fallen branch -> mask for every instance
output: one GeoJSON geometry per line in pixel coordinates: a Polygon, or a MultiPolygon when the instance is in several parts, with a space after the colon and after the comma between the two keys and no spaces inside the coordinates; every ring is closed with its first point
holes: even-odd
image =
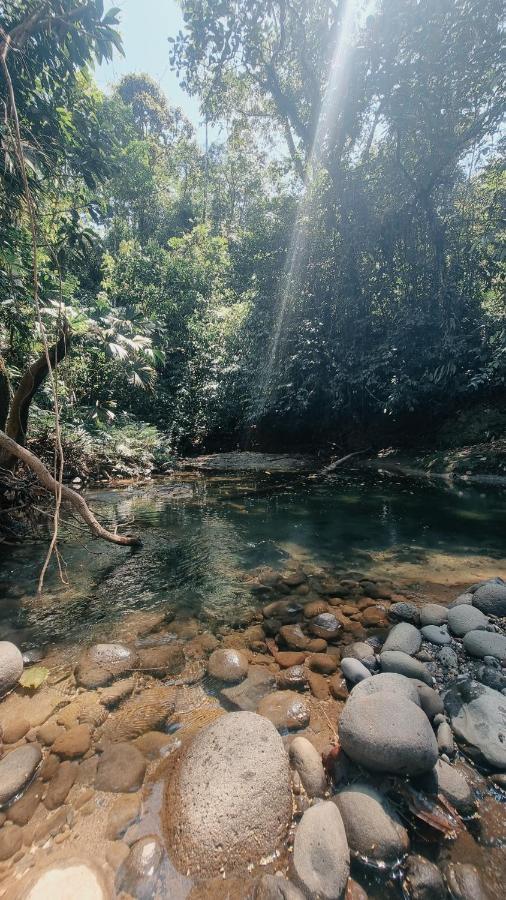
{"type": "Polygon", "coordinates": [[[322,475],[328,474],[334,471],[338,467],[345,462],[352,458],[362,454],[368,452],[369,448],[353,452],[346,455],[332,462],[327,466],[320,470],[317,474],[322,475]]]}
{"type": "MultiPolygon", "coordinates": [[[[86,523],[95,536],[112,543],[129,546],[141,546],[142,542],[138,536],[132,535],[121,535],[109,531],[101,525],[89,508],[83,497],[75,491],[65,485],[61,485],[61,494],[62,500],[71,505],[86,523]]],[[[59,485],[39,458],[6,435],[4,431],[0,431],[0,448],[15,456],[27,466],[37,477],[40,483],[50,491],[55,492],[59,485]]]]}

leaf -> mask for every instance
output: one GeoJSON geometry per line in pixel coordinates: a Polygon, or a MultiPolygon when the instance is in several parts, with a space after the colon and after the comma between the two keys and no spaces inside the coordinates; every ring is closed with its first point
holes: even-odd
{"type": "Polygon", "coordinates": [[[50,670],[43,666],[33,666],[23,672],[19,682],[21,686],[27,689],[36,690],[46,681],[50,670]]]}

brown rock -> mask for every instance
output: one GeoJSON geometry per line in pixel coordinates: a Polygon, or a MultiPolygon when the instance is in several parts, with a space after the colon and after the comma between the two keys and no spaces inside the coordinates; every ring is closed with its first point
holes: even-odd
{"type": "Polygon", "coordinates": [[[60,832],[63,827],[67,824],[68,817],[71,812],[69,806],[62,806],[60,809],[48,816],[38,824],[35,830],[33,838],[34,842],[44,841],[49,837],[53,837],[60,832]]]}
{"type": "Polygon", "coordinates": [[[327,641],[322,638],[314,638],[309,641],[308,650],[311,654],[318,653],[325,653],[327,650],[327,641]]]}
{"type": "Polygon", "coordinates": [[[44,787],[40,781],[34,781],[27,789],[21,798],[9,807],[7,814],[7,818],[16,825],[23,826],[29,822],[38,806],[42,798],[44,787]]]}
{"type": "Polygon", "coordinates": [[[137,821],[140,813],[141,803],[140,793],[127,796],[118,798],[112,805],[109,811],[105,831],[105,837],[109,840],[115,840],[121,838],[128,828],[137,821]]]}
{"type": "Polygon", "coordinates": [[[53,754],[49,754],[43,762],[39,773],[42,781],[47,783],[54,776],[57,770],[60,765],[60,761],[58,757],[53,754]]]}
{"type": "Polygon", "coordinates": [[[208,665],[208,674],[219,680],[229,683],[239,682],[246,677],[248,669],[248,658],[244,653],[238,650],[228,649],[220,649],[214,651],[209,658],[208,665]]]}
{"type": "Polygon", "coordinates": [[[307,650],[310,640],[302,631],[300,625],[285,625],[280,628],[279,635],[282,642],[292,650],[307,650]]]}
{"type": "Polygon", "coordinates": [[[293,666],[298,666],[303,664],[307,655],[303,652],[287,651],[281,651],[277,653],[275,658],[277,663],[283,668],[290,668],[293,666]]]}
{"type": "Polygon", "coordinates": [[[324,676],[316,672],[308,671],[308,681],[312,695],[317,699],[322,700],[329,699],[330,693],[329,683],[324,676]]]}
{"type": "Polygon", "coordinates": [[[354,616],[357,612],[358,611],[357,607],[349,604],[343,604],[340,608],[341,611],[344,615],[349,616],[354,616]]]}
{"type": "Polygon", "coordinates": [[[303,584],[307,581],[307,577],[302,570],[294,570],[294,571],[284,575],[282,578],[283,581],[287,586],[295,588],[303,584]]]}
{"type": "Polygon", "coordinates": [[[113,679],[113,673],[102,667],[93,664],[86,660],[78,663],[74,672],[76,681],[79,685],[88,689],[94,689],[109,684],[113,679]]]}
{"type": "Polygon", "coordinates": [[[308,657],[306,663],[313,672],[318,672],[325,675],[331,674],[335,672],[337,668],[337,661],[333,656],[326,653],[318,653],[308,657]]]}
{"type": "Polygon", "coordinates": [[[22,847],[23,839],[23,832],[19,825],[4,825],[0,831],[0,860],[3,861],[12,857],[22,847]]]}
{"type": "Polygon", "coordinates": [[[172,740],[172,737],[160,731],[148,731],[148,732],[136,738],[133,743],[147,759],[152,760],[159,758],[163,749],[168,747],[172,740]]]}
{"type": "Polygon", "coordinates": [[[144,692],[139,696],[132,697],[121,706],[119,710],[110,716],[103,729],[102,736],[108,741],[121,742],[133,739],[148,731],[152,731],[164,726],[168,718],[173,714],[175,707],[175,691],[172,687],[156,686],[144,692]]]}
{"type": "Polygon", "coordinates": [[[184,667],[185,663],[185,657],[182,645],[176,642],[157,647],[138,651],[139,661],[139,669],[155,677],[163,677],[180,673],[184,667]]]}
{"type": "Polygon", "coordinates": [[[365,890],[361,886],[360,884],[350,877],[349,876],[346,888],[344,900],[368,900],[368,896],[365,890]]]}
{"type": "Polygon", "coordinates": [[[108,746],[99,760],[95,780],[95,789],[109,792],[126,793],[137,791],[143,783],[146,767],[146,762],[140,751],[132,745],[127,743],[116,743],[108,746]]]}
{"type": "Polygon", "coordinates": [[[130,696],[134,689],[136,684],[135,677],[121,680],[107,688],[105,688],[100,692],[99,697],[100,703],[107,708],[112,708],[116,706],[125,699],[130,696]]]}
{"type": "Polygon", "coordinates": [[[67,729],[62,725],[58,724],[56,717],[53,717],[37,729],[37,739],[45,745],[47,746],[51,746],[57,738],[63,735],[67,729]]]}
{"type": "Polygon", "coordinates": [[[91,730],[89,725],[83,724],[72,728],[64,734],[57,738],[52,747],[54,753],[63,759],[74,759],[84,755],[91,748],[91,730]]]}
{"type": "Polygon", "coordinates": [[[313,635],[319,638],[323,638],[326,640],[332,640],[336,638],[339,633],[341,626],[340,622],[333,613],[327,612],[314,617],[310,622],[310,628],[313,635]]]}
{"type": "Polygon", "coordinates": [[[321,600],[315,600],[310,602],[305,605],[303,610],[305,618],[311,619],[323,613],[328,612],[328,605],[325,601],[321,600]]]}
{"type": "Polygon", "coordinates": [[[77,774],[78,764],[68,761],[64,761],[59,767],[56,773],[49,783],[44,801],[44,804],[48,810],[52,810],[56,809],[64,803],[70,790],[74,784],[77,774]]]}
{"type": "Polygon", "coordinates": [[[257,708],[257,713],[264,716],[270,720],[278,730],[305,728],[309,724],[310,710],[307,701],[298,693],[291,691],[277,691],[268,695],[261,700],[257,708]]]}
{"type": "Polygon", "coordinates": [[[5,718],[0,720],[0,733],[4,743],[9,744],[15,743],[25,736],[30,728],[30,724],[28,720],[22,716],[18,718],[5,718]]]}
{"type": "Polygon", "coordinates": [[[304,666],[298,665],[281,671],[278,677],[277,682],[279,690],[303,690],[307,684],[307,678],[304,666]]]}
{"type": "Polygon", "coordinates": [[[358,601],[357,605],[358,611],[362,611],[370,607],[375,606],[376,601],[369,597],[364,597],[358,601]]]}
{"type": "Polygon", "coordinates": [[[106,860],[111,867],[115,872],[124,863],[129,854],[130,850],[128,846],[121,841],[115,841],[106,847],[105,854],[106,860]]]}
{"type": "Polygon", "coordinates": [[[329,685],[330,691],[333,697],[338,700],[346,700],[349,694],[345,681],[340,674],[336,674],[334,677],[329,680],[329,685]]]}
{"type": "Polygon", "coordinates": [[[385,615],[383,611],[376,607],[369,607],[363,611],[362,616],[362,624],[366,626],[374,626],[379,624],[383,622],[385,618],[385,615]]]}

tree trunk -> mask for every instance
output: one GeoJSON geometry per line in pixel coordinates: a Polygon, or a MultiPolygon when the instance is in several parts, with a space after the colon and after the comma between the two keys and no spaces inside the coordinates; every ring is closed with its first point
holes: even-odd
{"type": "MultiPolygon", "coordinates": [[[[100,524],[91,511],[82,496],[75,491],[62,484],[61,489],[62,500],[71,505],[86,523],[94,535],[112,543],[129,546],[140,546],[142,542],[138,536],[130,535],[119,535],[109,531],[100,524]]],[[[13,456],[23,462],[37,477],[40,483],[53,493],[57,492],[59,485],[39,458],[8,436],[4,431],[0,430],[0,447],[7,456],[13,456]]]]}

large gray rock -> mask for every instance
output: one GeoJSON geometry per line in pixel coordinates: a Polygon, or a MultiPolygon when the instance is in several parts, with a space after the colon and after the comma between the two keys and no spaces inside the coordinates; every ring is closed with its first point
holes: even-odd
{"type": "Polygon", "coordinates": [[[23,657],[20,651],[12,642],[6,641],[0,641],[0,696],[4,695],[16,685],[23,672],[23,657]]]}
{"type": "Polygon", "coordinates": [[[398,693],[412,701],[417,705],[420,705],[419,696],[416,683],[411,679],[396,673],[380,673],[362,681],[352,688],[351,696],[355,698],[363,696],[368,696],[383,691],[387,691],[393,693],[398,693]]]}
{"type": "Polygon", "coordinates": [[[167,786],[165,803],[168,844],[176,864],[181,871],[198,872],[200,876],[217,875],[223,866],[228,871],[258,862],[263,857],[272,855],[284,841],[291,820],[292,802],[289,761],[281,738],[270,721],[249,711],[226,714],[197,734],[175,764],[167,786]]]}
{"type": "Polygon", "coordinates": [[[422,627],[421,632],[424,640],[439,646],[449,645],[451,642],[451,638],[448,632],[446,625],[439,626],[433,625],[429,625],[422,627]]]}
{"type": "Polygon", "coordinates": [[[506,696],[475,681],[466,678],[456,680],[445,694],[444,700],[446,709],[450,717],[453,731],[459,741],[464,743],[470,755],[479,760],[484,760],[490,765],[500,770],[506,769],[506,742],[504,738],[506,731],[506,696]]]}
{"type": "Polygon", "coordinates": [[[473,656],[482,658],[486,656],[494,657],[502,662],[506,662],[506,636],[491,632],[477,630],[467,632],[463,640],[464,647],[467,652],[473,656]]]}
{"type": "Polygon", "coordinates": [[[341,670],[344,677],[351,683],[355,684],[370,677],[370,671],[363,663],[356,659],[350,657],[346,657],[341,660],[341,670]]]}
{"type": "Polygon", "coordinates": [[[342,748],[353,761],[373,771],[411,775],[420,774],[432,769],[438,757],[437,742],[427,717],[417,705],[400,694],[382,691],[370,696],[352,697],[347,701],[339,722],[339,737],[342,748]]]}
{"type": "Polygon", "coordinates": [[[459,605],[449,609],[448,615],[448,625],[451,632],[458,637],[462,637],[468,632],[474,630],[488,630],[490,626],[488,617],[484,615],[481,611],[473,606],[467,605],[459,605]]]}
{"type": "Polygon", "coordinates": [[[439,604],[430,603],[432,604],[427,604],[420,609],[420,621],[422,626],[431,625],[441,625],[446,623],[448,618],[448,608],[439,604]]]}
{"type": "Polygon", "coordinates": [[[422,638],[420,631],[413,625],[406,622],[402,622],[394,626],[388,635],[382,649],[383,651],[401,651],[409,655],[413,655],[417,653],[421,646],[422,638]]]}
{"type": "Polygon", "coordinates": [[[350,861],[349,850],[342,818],[336,805],[330,801],[324,801],[306,810],[296,830],[292,858],[292,866],[293,880],[301,889],[306,897],[317,897],[321,900],[339,900],[344,894],[349,875],[350,861]]]}
{"type": "Polygon", "coordinates": [[[477,589],[473,597],[473,605],[487,615],[492,615],[501,617],[506,616],[506,583],[488,582],[477,589]]]}
{"type": "Polygon", "coordinates": [[[350,851],[363,859],[371,859],[377,862],[383,861],[391,864],[401,858],[409,849],[409,840],[408,833],[395,811],[383,795],[368,784],[359,782],[342,789],[333,799],[339,809],[344,825],[350,851]]]}
{"type": "Polygon", "coordinates": [[[289,755],[291,763],[298,773],[307,795],[311,798],[324,796],[325,792],[328,787],[321,756],[310,742],[310,741],[302,736],[298,736],[291,743],[289,749],[289,755]]]}
{"type": "Polygon", "coordinates": [[[467,592],[460,595],[447,606],[449,610],[462,605],[472,605],[473,599],[473,593],[467,592]]]}
{"type": "Polygon", "coordinates": [[[29,782],[32,778],[42,758],[41,749],[37,744],[26,744],[11,751],[0,760],[0,806],[3,806],[17,796],[29,782]]]}
{"type": "Polygon", "coordinates": [[[429,671],[423,663],[400,651],[386,651],[381,653],[380,658],[380,664],[383,672],[394,672],[410,678],[414,678],[423,681],[428,685],[432,685],[432,677],[429,671]]]}

